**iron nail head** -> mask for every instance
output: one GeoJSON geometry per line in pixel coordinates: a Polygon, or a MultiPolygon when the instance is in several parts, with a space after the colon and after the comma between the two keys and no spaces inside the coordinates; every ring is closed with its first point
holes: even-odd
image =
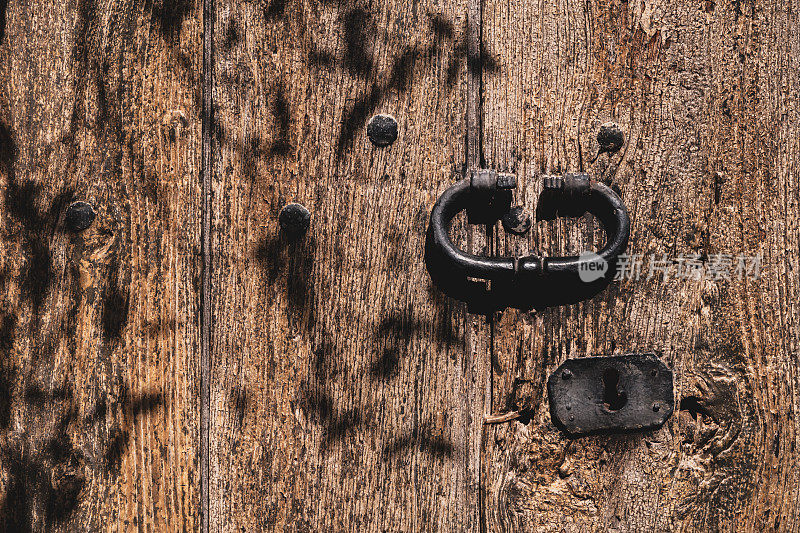
{"type": "Polygon", "coordinates": [[[367,126],[367,133],[368,137],[374,146],[381,147],[385,147],[394,143],[398,136],[398,125],[396,120],[393,116],[386,114],[377,114],[371,118],[367,126]]]}
{"type": "Polygon", "coordinates": [[[618,124],[614,122],[606,122],[600,126],[597,136],[597,140],[600,147],[599,149],[599,153],[609,152],[613,154],[619,150],[624,145],[624,135],[618,124]]]}
{"type": "Polygon", "coordinates": [[[281,229],[288,237],[293,238],[300,237],[306,233],[310,225],[311,214],[306,207],[298,203],[288,203],[281,211],[279,215],[279,224],[281,229]]]}
{"type": "Polygon", "coordinates": [[[519,236],[524,235],[531,229],[532,222],[530,215],[526,212],[522,206],[517,206],[510,209],[502,218],[502,224],[505,231],[519,236]]]}
{"type": "Polygon", "coordinates": [[[93,208],[89,203],[82,201],[77,201],[69,205],[66,211],[64,222],[67,228],[71,231],[77,233],[88,229],[96,218],[96,214],[93,208]]]}

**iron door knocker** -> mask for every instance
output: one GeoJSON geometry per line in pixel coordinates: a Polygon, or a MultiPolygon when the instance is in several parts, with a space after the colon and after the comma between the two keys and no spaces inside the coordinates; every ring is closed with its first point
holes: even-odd
{"type": "Polygon", "coordinates": [[[628,213],[619,195],[606,185],[592,180],[585,174],[570,174],[544,177],[544,189],[537,204],[537,220],[550,220],[560,216],[579,216],[587,212],[599,218],[606,235],[605,245],[598,252],[585,252],[579,256],[545,257],[530,255],[519,257],[487,257],[470,254],[455,246],[449,235],[451,221],[461,211],[466,210],[470,224],[492,224],[510,210],[511,190],[517,187],[515,176],[488,170],[478,170],[453,185],[442,194],[432,209],[426,239],[426,265],[433,281],[445,294],[467,303],[471,312],[490,312],[508,307],[528,309],[573,303],[590,297],[606,287],[615,275],[617,259],[627,248],[630,228],[628,213]]]}

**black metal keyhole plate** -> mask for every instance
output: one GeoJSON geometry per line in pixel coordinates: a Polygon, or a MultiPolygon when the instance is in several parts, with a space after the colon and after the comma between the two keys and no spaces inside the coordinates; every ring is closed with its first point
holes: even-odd
{"type": "Polygon", "coordinates": [[[548,379],[548,391],[551,416],[555,425],[570,436],[581,436],[595,433],[635,431],[660,427],[674,411],[673,386],[673,372],[653,354],[631,354],[622,356],[578,358],[565,361],[548,379]]]}

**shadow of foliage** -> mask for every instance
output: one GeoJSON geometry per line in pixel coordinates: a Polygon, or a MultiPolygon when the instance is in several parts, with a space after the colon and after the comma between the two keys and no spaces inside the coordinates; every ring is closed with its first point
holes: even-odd
{"type": "MultiPolygon", "coordinates": [[[[98,462],[106,466],[113,477],[130,442],[131,430],[137,419],[162,407],[165,401],[159,392],[132,397],[126,385],[102,391],[94,406],[87,406],[88,416],[79,419],[74,387],[68,379],[54,373],[52,357],[60,345],[74,352],[78,307],[83,298],[77,279],[77,270],[66,264],[63,272],[56,272],[53,247],[63,212],[76,195],[68,188],[56,193],[45,210],[40,207],[48,201],[43,187],[32,180],[20,181],[16,174],[18,150],[9,126],[0,123],[0,169],[6,180],[4,202],[7,208],[4,213],[5,241],[17,242],[24,256],[17,266],[0,272],[0,294],[13,293],[12,281],[18,284],[22,298],[13,309],[0,309],[0,466],[4,474],[3,492],[0,496],[0,531],[38,531],[59,528],[73,518],[88,485],[95,479],[98,462]],[[42,310],[55,290],[66,291],[64,317],[45,328],[40,326],[42,310]],[[93,434],[93,452],[75,443],[82,433],[93,434]],[[12,357],[21,338],[25,340],[22,362],[12,357]],[[40,379],[43,375],[58,377],[59,386],[40,379]],[[113,421],[117,421],[105,437],[103,429],[113,421]],[[20,320],[23,310],[32,320],[20,320]]],[[[119,279],[114,265],[106,281],[109,292],[98,325],[110,339],[119,339],[128,314],[128,294],[118,287],[119,279]]]]}
{"type": "Polygon", "coordinates": [[[452,443],[440,436],[432,434],[428,426],[425,426],[420,429],[415,429],[411,432],[407,434],[394,439],[384,447],[382,454],[383,458],[387,459],[391,456],[401,453],[410,448],[415,448],[438,457],[451,457],[456,449],[452,443]]]}
{"type": "Polygon", "coordinates": [[[147,0],[147,6],[151,10],[152,16],[151,20],[153,24],[159,31],[164,38],[170,41],[175,41],[179,35],[184,22],[194,8],[194,0],[147,0]]]}

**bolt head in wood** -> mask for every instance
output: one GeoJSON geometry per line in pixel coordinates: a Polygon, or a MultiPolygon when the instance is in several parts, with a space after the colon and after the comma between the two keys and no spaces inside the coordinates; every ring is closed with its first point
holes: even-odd
{"type": "Polygon", "coordinates": [[[517,235],[524,235],[530,230],[532,223],[530,215],[526,212],[522,206],[517,206],[512,208],[502,217],[501,221],[505,231],[517,235]]]}
{"type": "Polygon", "coordinates": [[[367,126],[367,134],[372,144],[378,147],[383,147],[391,145],[397,139],[398,133],[398,124],[394,117],[384,114],[378,114],[371,118],[367,126]]]}
{"type": "Polygon", "coordinates": [[[93,208],[89,203],[82,201],[76,201],[67,208],[64,222],[67,229],[75,233],[83,231],[90,227],[97,216],[93,208]]]}
{"type": "Polygon", "coordinates": [[[609,152],[610,153],[615,153],[624,145],[624,134],[616,122],[608,122],[601,125],[597,135],[597,140],[600,147],[599,149],[599,153],[609,152]]]}
{"type": "Polygon", "coordinates": [[[307,208],[298,203],[289,203],[281,211],[279,215],[279,224],[282,232],[288,237],[292,239],[302,237],[308,230],[310,225],[311,215],[307,208]]]}

